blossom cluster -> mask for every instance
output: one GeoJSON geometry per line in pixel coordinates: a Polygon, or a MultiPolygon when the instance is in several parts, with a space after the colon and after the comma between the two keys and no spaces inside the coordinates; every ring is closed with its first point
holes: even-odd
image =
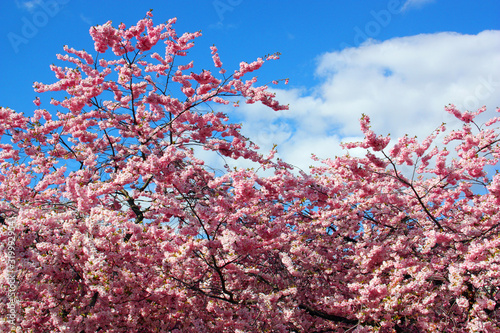
{"type": "MultiPolygon", "coordinates": [[[[15,220],[9,232],[15,235],[15,242],[6,241],[5,231],[0,238],[1,259],[13,248],[16,256],[16,322],[0,321],[0,331],[39,332],[496,332],[500,331],[500,175],[492,173],[500,160],[500,132],[495,117],[481,127],[475,123],[476,116],[487,109],[462,113],[452,105],[446,108],[464,124],[448,133],[443,124],[422,141],[406,136],[393,142],[370,129],[370,118],[364,115],[359,123],[365,140],[343,145],[366,151],[364,157],[345,155],[327,160],[308,171],[298,171],[284,161],[263,155],[218,106],[236,102],[261,103],[276,111],[285,110],[267,86],[258,86],[256,77],[247,77],[269,60],[279,58],[277,54],[242,63],[232,74],[224,69],[215,45],[210,50],[215,70],[196,71],[195,62],[185,60],[200,32],[177,35],[174,20],[155,26],[150,13],[129,29],[122,23],[116,29],[111,22],[91,28],[96,55],[64,46],[66,54],[57,57],[68,66],[51,66],[57,81],[51,84],[35,83],[37,109],[31,118],[8,108],[0,108],[0,216],[15,220]],[[192,147],[201,147],[228,159],[248,159],[269,172],[266,177],[251,169],[213,170],[192,147]],[[66,98],[45,100],[52,92],[64,93],[66,98]],[[441,132],[446,134],[443,143],[436,142],[441,132]]],[[[9,314],[7,273],[0,276],[0,318],[9,314]]],[[[0,259],[0,269],[6,273],[8,262],[0,259]]]]}

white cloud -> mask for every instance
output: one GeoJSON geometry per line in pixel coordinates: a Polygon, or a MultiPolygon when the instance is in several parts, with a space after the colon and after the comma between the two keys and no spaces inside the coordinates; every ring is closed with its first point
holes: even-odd
{"type": "Polygon", "coordinates": [[[316,75],[323,81],[308,94],[299,90],[276,90],[279,101],[290,106],[290,111],[274,112],[260,105],[242,105],[237,111],[244,120],[243,133],[261,146],[266,151],[270,149],[273,143],[278,144],[279,157],[306,170],[312,163],[310,156],[312,152],[322,158],[333,157],[344,153],[339,146],[340,141],[351,141],[361,136],[358,122],[362,113],[369,115],[372,121],[372,128],[376,133],[385,135],[390,133],[393,140],[405,134],[416,135],[421,139],[429,134],[443,122],[450,124],[457,123],[452,116],[444,111],[444,106],[452,103],[463,109],[475,110],[484,105],[488,106],[487,118],[496,114],[495,108],[500,106],[500,31],[484,31],[476,35],[464,35],[453,33],[424,34],[409,37],[395,38],[382,42],[369,42],[358,47],[324,54],[319,57],[316,75]]]}
{"type": "Polygon", "coordinates": [[[403,12],[413,8],[420,8],[426,4],[434,2],[436,0],[407,0],[402,7],[401,10],[403,12]]]}

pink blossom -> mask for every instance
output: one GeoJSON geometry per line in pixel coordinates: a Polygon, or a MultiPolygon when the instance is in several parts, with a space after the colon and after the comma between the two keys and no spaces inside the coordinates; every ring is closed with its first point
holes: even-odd
{"type": "MultiPolygon", "coordinates": [[[[53,84],[34,83],[34,91],[55,96],[44,110],[38,97],[31,117],[0,106],[0,250],[1,284],[9,287],[12,255],[16,260],[15,273],[18,323],[23,330],[42,332],[122,331],[201,332],[321,332],[393,332],[498,332],[499,307],[500,175],[494,172],[500,158],[498,119],[493,117],[482,126],[473,122],[485,109],[461,112],[452,105],[446,108],[462,122],[437,143],[440,133],[447,131],[443,125],[423,140],[407,136],[391,139],[374,132],[366,115],[360,121],[363,141],[344,143],[344,149],[362,148],[364,155],[346,153],[325,160],[312,156],[321,165],[300,171],[278,157],[276,147],[265,153],[240,131],[245,125],[234,122],[228,108],[245,103],[266,105],[272,110],[287,110],[266,85],[259,85],[257,75],[244,80],[243,75],[258,70],[266,60],[278,59],[278,53],[250,63],[242,62],[233,75],[225,76],[216,46],[210,47],[217,72],[194,72],[194,62],[186,58],[201,32],[177,34],[173,27],[176,19],[154,26],[151,11],[135,25],[113,27],[111,22],[90,29],[98,57],[65,46],[66,55],[57,56],[66,66],[50,66],[55,76],[53,84]],[[252,163],[255,169],[232,168],[237,159],[252,163]],[[213,155],[228,164],[222,168],[211,165],[213,155]]],[[[0,304],[0,316],[10,313],[6,301],[0,304]]],[[[11,331],[10,323],[1,321],[0,331],[11,331]]],[[[0,295],[8,300],[8,288],[0,289],[0,295]]]]}

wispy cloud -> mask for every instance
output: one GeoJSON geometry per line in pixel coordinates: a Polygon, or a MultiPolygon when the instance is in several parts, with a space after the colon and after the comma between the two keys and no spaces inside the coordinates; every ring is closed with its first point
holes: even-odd
{"type": "Polygon", "coordinates": [[[408,10],[416,8],[420,8],[425,5],[431,3],[435,1],[436,0],[407,0],[404,4],[401,9],[402,12],[404,12],[408,10]]]}
{"type": "Polygon", "coordinates": [[[211,29],[220,30],[222,30],[227,29],[225,30],[231,29],[235,29],[237,26],[234,24],[223,23],[223,21],[219,21],[216,23],[210,24],[209,27],[211,29]]]}
{"type": "Polygon", "coordinates": [[[81,20],[87,24],[91,26],[93,26],[94,25],[92,19],[86,16],[82,13],[80,15],[81,20]]]}
{"type": "Polygon", "coordinates": [[[41,4],[42,0],[16,0],[15,2],[18,8],[19,8],[32,12],[36,9],[35,8],[41,4]]]}

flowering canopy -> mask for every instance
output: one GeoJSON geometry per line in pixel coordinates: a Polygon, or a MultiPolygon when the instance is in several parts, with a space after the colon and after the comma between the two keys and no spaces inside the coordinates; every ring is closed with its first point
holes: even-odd
{"type": "MultiPolygon", "coordinates": [[[[308,173],[296,173],[287,163],[260,154],[257,147],[239,132],[240,125],[230,123],[227,115],[217,111],[217,104],[262,103],[276,111],[288,109],[276,101],[274,94],[247,76],[277,55],[242,64],[231,75],[224,69],[216,47],[210,47],[215,70],[194,73],[194,63],[184,60],[201,32],[176,35],[172,20],[154,27],[150,12],[134,26],[114,28],[110,22],[90,29],[97,55],[65,47],[66,55],[57,56],[70,67],[50,66],[58,81],[52,84],[34,83],[35,91],[64,97],[50,100],[58,114],[39,108],[31,118],[7,108],[0,108],[0,210],[15,234],[16,269],[13,273],[6,270],[6,234],[1,234],[2,268],[0,313],[6,316],[9,274],[15,274],[17,302],[15,325],[5,320],[0,323],[1,331],[36,332],[389,332],[476,332],[500,331],[500,214],[500,175],[488,175],[500,158],[498,118],[493,118],[481,128],[474,121],[478,113],[461,112],[451,105],[446,109],[464,123],[462,127],[447,134],[441,146],[434,143],[445,130],[444,124],[422,142],[405,136],[389,149],[390,139],[370,131],[368,115],[360,119],[365,141],[345,144],[345,148],[366,149],[365,157],[342,156],[324,161],[308,173]],[[197,157],[196,146],[230,159],[249,159],[272,173],[264,178],[252,170],[239,169],[216,172],[197,157]],[[401,171],[404,165],[413,167],[412,175],[401,171]],[[152,51],[164,43],[165,52],[152,51]]],[[[41,108],[41,98],[33,102],[41,108]]]]}

